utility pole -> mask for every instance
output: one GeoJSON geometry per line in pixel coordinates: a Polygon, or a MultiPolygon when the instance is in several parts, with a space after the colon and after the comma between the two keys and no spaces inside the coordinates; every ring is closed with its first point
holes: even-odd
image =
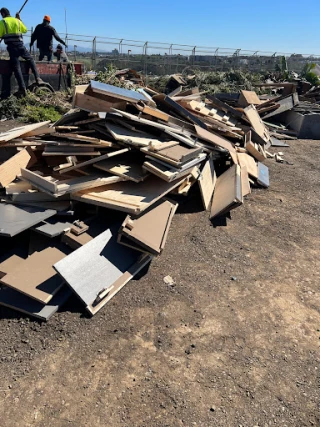
{"type": "Polygon", "coordinates": [[[74,45],[74,60],[76,63],[76,51],[77,45],[74,45]]]}

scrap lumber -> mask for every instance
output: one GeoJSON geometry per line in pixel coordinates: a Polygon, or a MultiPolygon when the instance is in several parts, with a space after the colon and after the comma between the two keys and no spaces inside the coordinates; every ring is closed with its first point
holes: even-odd
{"type": "Polygon", "coordinates": [[[85,304],[86,308],[90,314],[94,315],[118,292],[150,261],[152,257],[148,255],[141,255],[141,253],[125,246],[121,245],[117,242],[118,226],[107,230],[54,265],[55,269],[85,304]]]}
{"type": "Polygon", "coordinates": [[[250,184],[248,171],[246,166],[240,166],[241,170],[241,182],[242,196],[244,197],[249,194],[251,193],[251,189],[250,184]]]}
{"type": "Polygon", "coordinates": [[[254,158],[251,156],[245,153],[237,153],[239,164],[242,167],[246,167],[248,174],[252,177],[256,179],[258,178],[258,167],[256,162],[254,158]]]}
{"type": "Polygon", "coordinates": [[[160,162],[156,159],[148,158],[147,155],[146,160],[143,164],[143,169],[148,172],[166,181],[167,182],[171,182],[180,178],[184,177],[188,175],[192,172],[194,166],[193,165],[189,167],[183,169],[179,169],[168,164],[163,164],[165,163],[160,162]]]}
{"type": "Polygon", "coordinates": [[[259,98],[255,91],[240,90],[240,95],[238,101],[238,105],[245,108],[252,104],[255,105],[260,105],[262,102],[259,98]]]}
{"type": "Polygon", "coordinates": [[[0,283],[6,286],[14,289],[46,305],[61,288],[63,284],[62,280],[56,273],[52,266],[67,255],[54,247],[49,247],[44,250],[39,252],[35,252],[26,259],[21,259],[19,263],[11,270],[7,269],[6,274],[0,279],[0,283]]]}
{"type": "Polygon", "coordinates": [[[121,156],[101,161],[93,165],[94,167],[98,169],[123,178],[127,180],[133,181],[137,183],[144,181],[148,175],[144,170],[141,163],[138,162],[138,159],[135,159],[131,154],[121,156]]]}
{"type": "Polygon", "coordinates": [[[217,178],[216,188],[215,189],[211,208],[211,212],[210,219],[214,219],[215,217],[223,215],[227,213],[238,206],[240,206],[243,202],[241,179],[241,173],[239,165],[234,165],[217,178]]]}
{"type": "Polygon", "coordinates": [[[165,245],[172,220],[178,206],[178,203],[171,202],[166,200],[151,208],[152,209],[135,218],[127,216],[119,231],[118,242],[119,243],[140,251],[155,255],[159,255],[163,250],[165,245]]]}
{"type": "Polygon", "coordinates": [[[37,158],[35,156],[33,152],[30,148],[25,148],[12,157],[4,163],[0,165],[0,186],[5,187],[14,181],[21,173],[21,168],[25,168],[31,166],[37,162],[37,158]]]}
{"type": "Polygon", "coordinates": [[[51,121],[45,121],[39,123],[28,125],[22,126],[18,128],[16,128],[0,133],[0,143],[7,142],[19,137],[29,132],[34,131],[34,130],[43,128],[48,125],[51,121]]]}
{"type": "Polygon", "coordinates": [[[259,115],[254,105],[250,105],[244,109],[244,112],[251,125],[257,133],[265,142],[269,141],[270,137],[268,129],[267,129],[259,115]]]}
{"type": "Polygon", "coordinates": [[[201,172],[198,178],[199,185],[202,199],[205,210],[209,209],[213,194],[216,184],[217,179],[213,161],[213,159],[209,158],[206,163],[201,172]]]}

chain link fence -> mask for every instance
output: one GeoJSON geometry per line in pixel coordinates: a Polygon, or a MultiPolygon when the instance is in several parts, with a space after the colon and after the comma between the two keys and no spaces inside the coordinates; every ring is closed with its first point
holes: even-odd
{"type": "MultiPolygon", "coordinates": [[[[70,60],[84,62],[87,71],[101,71],[110,64],[118,68],[132,68],[147,75],[155,75],[159,76],[196,70],[207,71],[222,71],[235,70],[253,72],[271,72],[284,68],[298,73],[302,71],[306,63],[315,63],[320,64],[320,55],[278,52],[251,51],[238,48],[209,47],[174,44],[158,42],[141,41],[71,34],[59,34],[65,40],[68,46],[67,53],[70,60]]],[[[1,45],[0,52],[2,58],[6,56],[5,46],[1,45]]],[[[26,46],[30,42],[31,30],[25,38],[26,46]]],[[[36,60],[39,54],[34,46],[32,51],[36,60]]]]}

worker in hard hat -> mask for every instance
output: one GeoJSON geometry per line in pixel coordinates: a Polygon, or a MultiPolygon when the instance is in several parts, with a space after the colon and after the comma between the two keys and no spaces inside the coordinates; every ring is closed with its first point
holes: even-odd
{"type": "Polygon", "coordinates": [[[60,43],[66,46],[66,44],[59,36],[55,29],[50,25],[51,19],[49,15],[45,15],[42,24],[37,25],[31,37],[30,48],[37,40],[37,47],[40,53],[39,56],[39,61],[42,61],[46,56],[49,63],[52,59],[53,47],[53,37],[60,43]]]}
{"type": "Polygon", "coordinates": [[[11,16],[9,10],[6,8],[1,8],[0,13],[3,19],[0,22],[0,43],[2,39],[7,46],[10,59],[10,62],[19,87],[18,95],[25,96],[26,92],[26,88],[22,73],[21,67],[19,59],[21,57],[29,63],[37,84],[39,85],[43,83],[39,75],[34,61],[30,53],[26,48],[24,44],[22,35],[26,33],[27,29],[21,20],[18,12],[15,18],[11,16]]]}

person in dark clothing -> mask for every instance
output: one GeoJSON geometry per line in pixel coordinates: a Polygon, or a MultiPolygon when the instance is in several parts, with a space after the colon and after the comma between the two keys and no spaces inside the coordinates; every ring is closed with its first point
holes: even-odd
{"type": "Polygon", "coordinates": [[[27,29],[21,20],[19,14],[17,13],[15,18],[11,17],[8,8],[1,8],[0,13],[3,19],[0,22],[0,39],[6,44],[10,59],[11,66],[17,81],[19,88],[18,95],[24,96],[26,93],[26,88],[21,69],[19,58],[20,56],[29,63],[37,84],[39,85],[43,83],[39,75],[34,61],[30,53],[26,48],[23,42],[22,34],[26,34],[27,29]]]}
{"type": "Polygon", "coordinates": [[[37,42],[37,47],[40,53],[39,57],[39,61],[42,61],[46,55],[49,62],[52,60],[53,44],[53,37],[60,43],[66,46],[66,44],[59,36],[54,28],[50,25],[51,19],[49,15],[45,15],[42,23],[36,26],[35,30],[31,37],[31,41],[30,46],[31,48],[36,40],[37,42]]]}

